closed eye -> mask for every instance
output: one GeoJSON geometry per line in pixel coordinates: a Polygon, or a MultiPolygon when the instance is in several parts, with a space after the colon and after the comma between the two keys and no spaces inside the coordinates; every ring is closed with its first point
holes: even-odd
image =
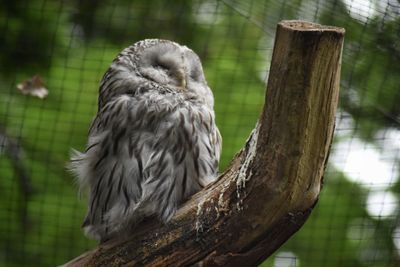
{"type": "Polygon", "coordinates": [[[195,81],[200,81],[202,76],[202,73],[200,69],[196,67],[194,68],[192,68],[190,72],[190,78],[195,81]]]}
{"type": "Polygon", "coordinates": [[[160,62],[154,62],[154,64],[152,64],[153,67],[157,69],[161,69],[166,71],[169,70],[168,66],[167,66],[160,62]]]}

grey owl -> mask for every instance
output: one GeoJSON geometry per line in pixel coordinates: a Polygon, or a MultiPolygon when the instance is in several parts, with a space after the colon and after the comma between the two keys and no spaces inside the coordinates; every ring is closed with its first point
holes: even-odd
{"type": "Polygon", "coordinates": [[[89,191],[88,211],[82,226],[87,235],[101,241],[124,234],[145,217],[156,216],[165,222],[169,221],[176,211],[180,204],[202,188],[216,179],[221,149],[221,137],[215,122],[213,94],[207,84],[199,57],[189,48],[167,40],[149,39],[138,42],[122,51],[114,60],[102,79],[99,92],[98,111],[91,125],[86,149],[84,153],[75,151],[71,160],[71,168],[77,176],[81,188],[89,191]]]}

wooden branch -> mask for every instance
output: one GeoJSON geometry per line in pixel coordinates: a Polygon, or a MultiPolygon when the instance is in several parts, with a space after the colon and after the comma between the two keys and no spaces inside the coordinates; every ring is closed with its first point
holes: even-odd
{"type": "Polygon", "coordinates": [[[163,225],[154,220],[149,220],[141,225],[127,240],[111,241],[69,262],[65,266],[184,266],[256,266],[268,257],[302,226],[317,201],[334,129],[334,119],[338,98],[341,54],[344,35],[344,29],[297,21],[283,21],[278,25],[266,96],[266,103],[257,125],[243,149],[236,155],[228,169],[221,175],[220,179],[192,197],[188,202],[184,204],[169,224],[163,225]]]}

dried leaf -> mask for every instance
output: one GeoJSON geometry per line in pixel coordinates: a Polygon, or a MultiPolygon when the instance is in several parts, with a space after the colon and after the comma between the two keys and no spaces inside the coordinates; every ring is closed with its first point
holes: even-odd
{"type": "Polygon", "coordinates": [[[23,94],[28,95],[26,94],[37,97],[41,99],[45,98],[48,94],[48,92],[47,88],[45,88],[43,79],[38,75],[34,75],[31,79],[28,79],[17,85],[17,89],[19,89],[23,94]]]}

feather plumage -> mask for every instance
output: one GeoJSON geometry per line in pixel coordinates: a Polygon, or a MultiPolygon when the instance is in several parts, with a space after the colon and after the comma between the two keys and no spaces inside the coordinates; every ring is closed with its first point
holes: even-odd
{"type": "Polygon", "coordinates": [[[84,153],[75,152],[70,165],[77,176],[81,188],[87,188],[89,192],[88,212],[82,226],[87,234],[101,241],[124,233],[145,217],[155,215],[165,222],[169,221],[181,203],[210,182],[216,179],[221,148],[221,137],[215,123],[215,117],[213,109],[214,102],[212,94],[205,80],[200,61],[196,54],[188,48],[166,40],[151,39],[142,41],[124,50],[119,54],[103,77],[100,87],[99,106],[98,112],[90,128],[87,148],[84,153]]]}

